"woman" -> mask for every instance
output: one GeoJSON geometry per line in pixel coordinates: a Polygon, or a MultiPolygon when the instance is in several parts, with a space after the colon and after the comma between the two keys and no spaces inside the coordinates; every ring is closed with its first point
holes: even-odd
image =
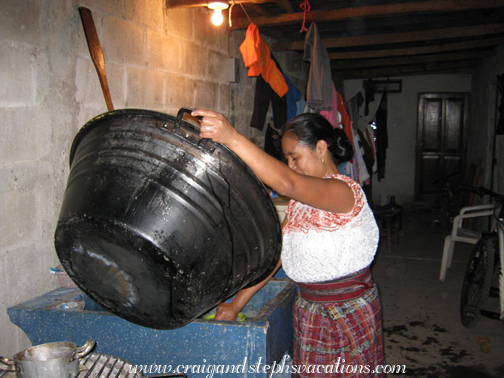
{"type": "Polygon", "coordinates": [[[193,116],[203,116],[200,128],[200,136],[224,144],[239,156],[263,182],[280,194],[291,198],[282,227],[283,241],[281,260],[273,273],[260,284],[240,291],[230,303],[218,305],[216,319],[234,320],[250,298],[267,283],[282,264],[287,276],[297,282],[300,290],[294,306],[294,350],[293,363],[294,377],[383,377],[383,374],[373,372],[376,366],[383,364],[383,354],[381,324],[381,309],[377,289],[372,280],[369,269],[377,248],[378,240],[378,228],[360,185],[339,172],[338,165],[352,158],[353,152],[344,131],[333,128],[325,118],[317,114],[301,114],[282,128],[282,147],[288,166],[267,154],[234,129],[223,115],[207,110],[195,110],[193,116]]]}

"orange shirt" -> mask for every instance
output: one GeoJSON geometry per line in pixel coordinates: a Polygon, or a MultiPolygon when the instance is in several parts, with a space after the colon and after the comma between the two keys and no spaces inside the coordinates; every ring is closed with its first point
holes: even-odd
{"type": "Polygon", "coordinates": [[[246,35],[245,39],[239,48],[245,63],[245,67],[249,68],[248,77],[257,76],[261,74],[263,78],[280,97],[282,97],[288,92],[288,86],[281,72],[271,58],[269,46],[260,35],[258,27],[255,24],[251,23],[247,29],[246,35]]]}

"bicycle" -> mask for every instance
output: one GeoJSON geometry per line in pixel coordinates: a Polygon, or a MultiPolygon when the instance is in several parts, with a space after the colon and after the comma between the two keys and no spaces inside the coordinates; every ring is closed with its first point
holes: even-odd
{"type": "Polygon", "coordinates": [[[474,328],[483,316],[504,321],[504,278],[502,268],[502,263],[504,259],[504,195],[498,194],[490,190],[483,187],[471,187],[459,186],[460,190],[477,193],[481,197],[485,195],[491,196],[495,203],[492,224],[489,232],[484,232],[473,248],[464,276],[460,306],[460,315],[462,324],[467,328],[474,328]],[[494,297],[499,298],[499,305],[500,309],[499,313],[486,310],[487,303],[489,297],[494,297]],[[498,288],[492,287],[492,283],[498,276],[498,288]]]}
{"type": "Polygon", "coordinates": [[[432,181],[431,184],[439,187],[440,196],[438,200],[439,201],[440,213],[442,217],[442,225],[446,228],[450,228],[453,222],[454,218],[457,214],[457,205],[453,191],[452,191],[449,178],[457,175],[461,172],[456,172],[432,181]]]}

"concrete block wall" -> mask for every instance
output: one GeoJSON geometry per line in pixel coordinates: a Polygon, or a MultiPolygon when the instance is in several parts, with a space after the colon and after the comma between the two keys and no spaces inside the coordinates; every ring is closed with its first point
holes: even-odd
{"type": "MultiPolygon", "coordinates": [[[[53,244],[53,235],[69,171],[68,155],[75,133],[91,118],[107,110],[94,66],[91,61],[77,6],[86,6],[91,10],[104,53],[107,77],[115,109],[136,108],[151,109],[174,115],[182,106],[210,108],[228,116],[238,130],[261,145],[264,133],[249,127],[253,104],[255,78],[248,78],[238,48],[245,36],[245,31],[230,32],[226,25],[216,28],[209,23],[210,13],[208,9],[166,9],[165,0],[58,0],[41,2],[37,0],[3,0],[0,9],[0,330],[0,355],[7,357],[31,345],[22,331],[10,323],[6,311],[8,307],[58,287],[57,278],[49,274],[50,267],[59,265],[53,244]],[[240,80],[237,84],[226,83],[225,62],[230,57],[241,59],[240,80]]],[[[292,53],[275,53],[277,60],[302,92],[306,84],[307,65],[292,53]]]]}
{"type": "MultiPolygon", "coordinates": [[[[485,59],[483,64],[476,70],[473,76],[470,110],[470,121],[468,153],[468,163],[472,163],[477,164],[481,157],[483,164],[483,175],[481,185],[490,188],[499,193],[504,193],[504,135],[495,135],[496,126],[499,118],[499,112],[497,108],[500,104],[501,98],[497,85],[498,84],[497,75],[504,74],[503,66],[504,58],[504,46],[499,46],[496,50],[493,56],[485,59]]],[[[489,201],[488,197],[483,199],[489,201]]]]}

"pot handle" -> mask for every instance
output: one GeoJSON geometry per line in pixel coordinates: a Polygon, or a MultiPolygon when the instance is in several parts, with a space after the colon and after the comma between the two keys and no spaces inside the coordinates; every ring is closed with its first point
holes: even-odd
{"type": "Polygon", "coordinates": [[[93,339],[89,339],[83,346],[77,348],[75,356],[78,358],[80,358],[84,357],[91,352],[91,351],[94,347],[96,343],[95,342],[93,339]]]}
{"type": "MultiPolygon", "coordinates": [[[[183,121],[183,117],[185,113],[191,114],[190,113],[195,109],[192,109],[188,107],[183,107],[178,111],[175,123],[173,128],[173,132],[178,132],[179,129],[183,121]]],[[[207,146],[208,138],[203,138],[198,141],[192,140],[192,144],[193,143],[202,148],[212,153],[216,149],[212,146],[210,145],[207,146]]],[[[198,125],[195,125],[191,123],[191,125],[195,126],[198,130],[199,132],[199,122],[201,117],[193,117],[191,118],[198,121],[198,125]]]]}
{"type": "Polygon", "coordinates": [[[15,364],[15,362],[4,357],[0,356],[0,370],[7,371],[16,371],[15,364]],[[5,366],[7,367],[2,367],[5,366]]]}
{"type": "MultiPolygon", "coordinates": [[[[183,107],[178,111],[177,115],[173,130],[173,131],[177,131],[180,127],[183,120],[184,113],[185,114],[191,114],[194,109],[187,107],[183,107]]],[[[190,116],[194,119],[199,120],[198,118],[190,116]]],[[[199,125],[198,128],[199,130],[199,125]]]]}

